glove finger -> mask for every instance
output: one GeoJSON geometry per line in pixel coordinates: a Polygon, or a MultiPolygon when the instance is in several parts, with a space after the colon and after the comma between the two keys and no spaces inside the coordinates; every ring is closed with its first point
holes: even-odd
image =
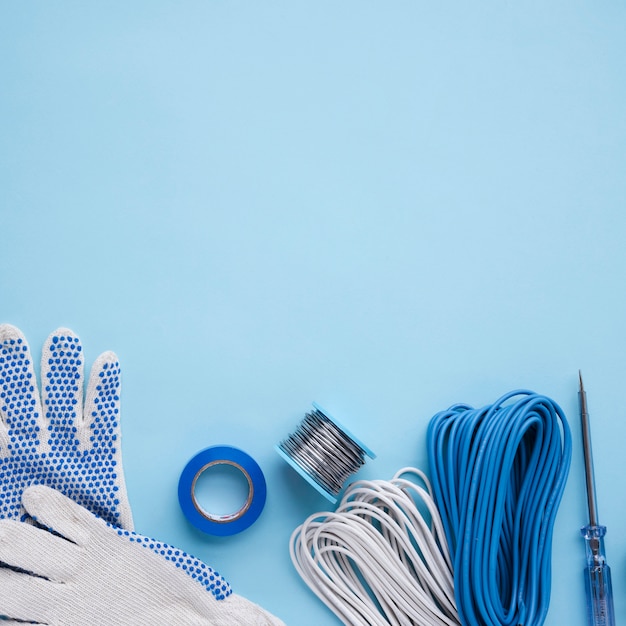
{"type": "Polygon", "coordinates": [[[22,622],[48,624],[46,617],[48,611],[48,607],[52,605],[50,595],[59,586],[44,579],[15,571],[8,568],[0,568],[0,588],[2,592],[0,596],[0,615],[6,616],[11,620],[21,620],[22,622]]]}
{"type": "Polygon", "coordinates": [[[77,546],[42,529],[14,520],[2,520],[0,524],[0,562],[57,582],[67,580],[68,576],[75,569],[81,549],[77,546]]]}
{"type": "Polygon", "coordinates": [[[75,434],[76,425],[82,421],[83,393],[83,355],[80,341],[73,331],[65,328],[59,328],[49,335],[44,345],[41,363],[42,397],[52,453],[66,453],[74,449],[77,443],[75,434]]]}
{"type": "Polygon", "coordinates": [[[104,449],[115,446],[115,438],[119,430],[120,390],[121,386],[119,361],[115,353],[109,351],[100,355],[96,360],[92,368],[87,389],[87,394],[85,402],[84,421],[86,427],[96,431],[93,435],[103,435],[103,437],[92,441],[94,446],[104,449]]]}
{"type": "Polygon", "coordinates": [[[33,448],[25,452],[34,452],[41,423],[41,406],[30,348],[22,332],[17,328],[9,324],[1,324],[0,329],[0,423],[0,454],[4,456],[10,441],[22,449],[33,448]]]}
{"type": "Polygon", "coordinates": [[[20,330],[10,324],[1,324],[0,329],[0,518],[16,518],[20,516],[20,498],[24,485],[24,468],[27,463],[32,463],[33,470],[39,463],[39,448],[43,419],[32,358],[27,341],[20,330]]]}
{"type": "Polygon", "coordinates": [[[28,488],[23,492],[22,503],[26,511],[35,519],[37,523],[51,530],[79,546],[84,546],[89,540],[92,530],[99,524],[106,524],[87,510],[60,492],[43,485],[36,485],[28,488]]]}
{"type": "Polygon", "coordinates": [[[92,483],[104,488],[95,490],[93,494],[98,501],[77,501],[116,526],[132,528],[132,516],[128,500],[123,471],[121,449],[120,402],[120,368],[117,356],[109,350],[99,356],[92,367],[86,394],[84,416],[84,420],[79,430],[79,437],[89,452],[90,461],[87,465],[87,471],[94,473],[92,483]]]}

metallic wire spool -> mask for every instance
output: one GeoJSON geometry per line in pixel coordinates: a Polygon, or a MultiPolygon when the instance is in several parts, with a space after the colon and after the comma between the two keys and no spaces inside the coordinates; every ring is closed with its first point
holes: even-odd
{"type": "Polygon", "coordinates": [[[313,410],[307,413],[295,431],[276,446],[277,452],[313,486],[334,504],[348,478],[363,466],[367,456],[373,459],[375,455],[371,450],[352,435],[332,417],[314,403],[313,410]]]}

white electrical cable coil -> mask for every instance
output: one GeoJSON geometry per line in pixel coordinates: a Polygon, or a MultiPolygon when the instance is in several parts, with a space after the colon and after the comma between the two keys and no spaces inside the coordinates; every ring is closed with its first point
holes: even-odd
{"type": "Polygon", "coordinates": [[[433,499],[430,483],[423,472],[414,468],[403,468],[390,480],[356,481],[348,487],[335,512],[323,512],[312,515],[292,533],[290,544],[291,559],[300,576],[310,588],[347,626],[412,626],[416,624],[432,626],[456,626],[460,624],[455,603],[452,565],[442,523],[433,499]],[[408,476],[417,477],[418,481],[409,480],[408,476]]]}

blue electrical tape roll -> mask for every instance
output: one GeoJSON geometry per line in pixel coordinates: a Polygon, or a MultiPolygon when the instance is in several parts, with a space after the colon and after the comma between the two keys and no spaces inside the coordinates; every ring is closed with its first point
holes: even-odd
{"type": "Polygon", "coordinates": [[[258,519],[265,505],[267,490],[265,478],[260,467],[254,459],[240,449],[229,446],[213,446],[200,451],[186,465],[179,479],[178,492],[180,506],[187,520],[196,528],[210,535],[219,536],[234,535],[248,528],[258,519]],[[241,471],[248,483],[248,496],[243,506],[235,513],[224,515],[216,515],[202,509],[195,496],[196,482],[202,473],[216,465],[230,465],[241,471]]]}

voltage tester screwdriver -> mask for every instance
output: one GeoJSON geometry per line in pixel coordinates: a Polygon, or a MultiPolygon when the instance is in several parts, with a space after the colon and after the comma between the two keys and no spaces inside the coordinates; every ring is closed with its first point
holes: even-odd
{"type": "Polygon", "coordinates": [[[585,540],[587,565],[585,569],[585,580],[587,599],[588,621],[589,626],[615,626],[613,596],[610,569],[606,562],[604,546],[604,536],[606,532],[606,526],[598,525],[596,495],[589,420],[587,408],[587,400],[580,371],[579,380],[580,386],[579,395],[587,494],[589,517],[589,524],[581,528],[581,533],[585,540]]]}

